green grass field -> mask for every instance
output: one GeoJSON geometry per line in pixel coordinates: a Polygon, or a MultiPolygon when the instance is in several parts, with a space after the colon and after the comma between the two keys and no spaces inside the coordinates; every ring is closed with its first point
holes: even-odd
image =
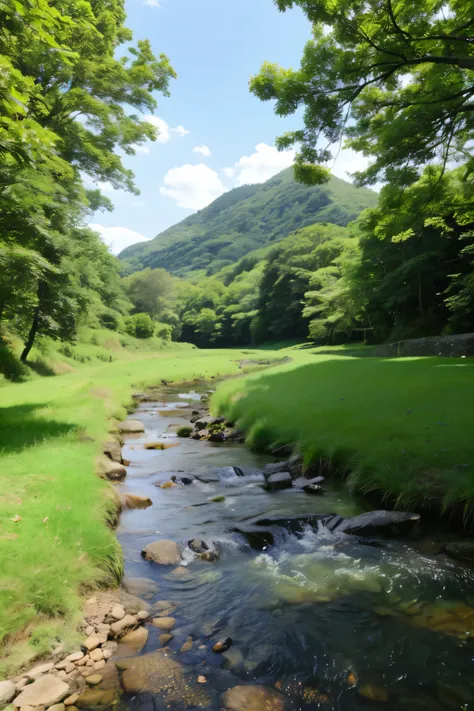
{"type": "Polygon", "coordinates": [[[25,383],[7,384],[0,388],[0,455],[1,459],[0,538],[0,655],[4,660],[0,675],[49,649],[59,638],[74,642],[75,626],[81,608],[78,595],[92,585],[114,582],[121,573],[122,562],[120,550],[114,534],[106,525],[107,508],[111,508],[110,487],[95,475],[95,462],[111,426],[111,418],[124,418],[133,388],[160,383],[161,379],[181,381],[239,372],[237,361],[250,355],[236,351],[201,351],[188,349],[152,355],[126,355],[127,360],[90,366],[80,365],[77,371],[56,377],[38,377],[25,383]]]}
{"type": "Polygon", "coordinates": [[[473,360],[429,358],[385,359],[341,356],[342,350],[337,348],[331,353],[321,354],[321,350],[290,349],[278,351],[294,358],[291,363],[235,381],[229,381],[221,385],[213,399],[213,407],[238,422],[247,433],[247,442],[256,448],[287,443],[298,443],[308,462],[348,478],[348,486],[363,492],[375,492],[403,507],[432,507],[438,511],[453,504],[462,504],[466,515],[473,515],[474,505],[474,366],[473,360]]]}

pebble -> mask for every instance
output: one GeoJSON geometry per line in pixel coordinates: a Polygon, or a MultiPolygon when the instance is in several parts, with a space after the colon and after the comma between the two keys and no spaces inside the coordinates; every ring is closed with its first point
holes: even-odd
{"type": "Polygon", "coordinates": [[[26,678],[24,678],[16,684],[17,691],[20,691],[27,685],[28,681],[26,678]]]}
{"type": "Polygon", "coordinates": [[[100,642],[100,644],[104,644],[107,642],[108,636],[108,632],[104,631],[102,631],[97,633],[97,636],[100,642]]]}
{"type": "Polygon", "coordinates": [[[111,618],[117,621],[122,620],[125,616],[125,610],[123,606],[118,604],[117,604],[112,607],[112,608],[109,614],[111,618]]]}
{"type": "Polygon", "coordinates": [[[12,700],[17,694],[17,686],[11,681],[0,681],[0,704],[1,706],[9,704],[12,700]]]}
{"type": "Polygon", "coordinates": [[[65,704],[63,703],[59,703],[49,707],[49,711],[65,711],[65,704]]]}
{"type": "Polygon", "coordinates": [[[85,682],[89,685],[94,686],[99,684],[102,680],[102,675],[98,674],[94,674],[92,675],[87,677],[85,682]]]}
{"type": "Polygon", "coordinates": [[[93,662],[97,662],[102,660],[103,658],[103,653],[102,649],[98,648],[89,653],[90,658],[93,662]]]}
{"type": "Polygon", "coordinates": [[[109,633],[110,631],[110,624],[102,623],[100,623],[97,627],[97,631],[98,633],[103,632],[109,633]]]}
{"type": "Polygon", "coordinates": [[[149,615],[148,614],[146,611],[142,610],[137,613],[137,618],[141,621],[145,621],[147,620],[149,615]]]}
{"type": "Polygon", "coordinates": [[[79,667],[85,666],[86,665],[88,660],[89,660],[89,655],[85,656],[78,661],[76,662],[76,666],[79,667]]]}
{"type": "Polygon", "coordinates": [[[116,636],[120,635],[120,633],[124,631],[128,628],[133,627],[137,625],[137,618],[131,615],[127,615],[111,625],[111,632],[116,636]]]}
{"type": "Polygon", "coordinates": [[[99,670],[104,668],[106,664],[105,660],[102,659],[94,664],[94,670],[99,670]]]}
{"type": "Polygon", "coordinates": [[[26,676],[30,679],[36,679],[42,675],[52,670],[54,666],[53,662],[40,665],[35,667],[28,672],[26,676]]]}
{"type": "Polygon", "coordinates": [[[113,654],[112,650],[106,649],[104,650],[103,651],[103,656],[105,660],[107,660],[111,658],[113,654]]]}
{"type": "Polygon", "coordinates": [[[67,706],[72,706],[75,704],[79,697],[79,694],[75,693],[68,697],[64,700],[64,704],[67,708],[67,706]]]}
{"type": "Polygon", "coordinates": [[[87,625],[85,632],[88,637],[94,634],[95,630],[93,626],[89,625],[88,627],[87,625]]]}
{"type": "Polygon", "coordinates": [[[84,645],[89,651],[89,652],[94,650],[95,649],[100,645],[100,641],[96,634],[92,634],[85,640],[84,645]]]}
{"type": "Polygon", "coordinates": [[[203,684],[207,683],[207,680],[205,676],[201,675],[200,674],[197,678],[197,682],[201,684],[203,684]]]}

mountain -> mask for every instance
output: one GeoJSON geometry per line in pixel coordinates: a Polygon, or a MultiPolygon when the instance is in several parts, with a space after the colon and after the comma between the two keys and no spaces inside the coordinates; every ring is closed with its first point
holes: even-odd
{"type": "Polygon", "coordinates": [[[125,249],[118,257],[124,262],[124,272],[129,273],[146,268],[164,268],[178,276],[189,276],[191,272],[211,275],[252,251],[278,242],[297,229],[316,223],[331,223],[344,226],[357,217],[363,209],[377,205],[378,195],[367,188],[356,188],[352,184],[332,176],[326,185],[309,187],[296,182],[293,177],[293,169],[289,167],[263,184],[242,186],[227,192],[208,206],[166,230],[150,241],[136,244],[125,249]]]}

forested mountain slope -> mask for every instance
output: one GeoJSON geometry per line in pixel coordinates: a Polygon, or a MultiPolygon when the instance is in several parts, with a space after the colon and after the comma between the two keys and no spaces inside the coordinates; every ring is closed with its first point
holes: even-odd
{"type": "Polygon", "coordinates": [[[295,182],[292,168],[288,168],[263,184],[242,186],[224,194],[207,207],[165,231],[149,242],[136,244],[126,249],[119,255],[128,273],[146,268],[164,268],[175,274],[184,276],[192,272],[205,270],[206,274],[210,275],[233,263],[251,251],[279,241],[295,230],[316,223],[331,223],[344,226],[357,217],[364,208],[376,206],[378,195],[374,192],[364,188],[358,189],[351,184],[333,176],[327,185],[309,187],[295,182]]]}

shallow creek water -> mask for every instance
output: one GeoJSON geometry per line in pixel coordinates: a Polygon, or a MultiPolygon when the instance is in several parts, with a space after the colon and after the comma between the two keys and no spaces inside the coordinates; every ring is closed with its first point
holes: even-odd
{"type": "MultiPolygon", "coordinates": [[[[149,578],[160,588],[148,600],[152,604],[158,600],[173,600],[178,604],[170,651],[183,664],[190,685],[202,674],[207,678],[205,706],[159,696],[141,702],[139,696],[125,699],[127,709],[221,709],[220,694],[227,689],[240,683],[256,683],[278,688],[292,698],[295,709],[339,709],[346,711],[372,709],[439,710],[474,706],[474,643],[469,636],[474,630],[470,595],[474,596],[474,571],[442,555],[432,556],[420,553],[420,546],[414,541],[383,541],[383,547],[372,547],[342,533],[308,529],[303,535],[283,534],[269,550],[253,551],[239,535],[228,532],[238,520],[258,514],[335,513],[348,517],[361,511],[347,491],[325,484],[326,492],[321,498],[294,491],[267,493],[262,488],[261,469],[270,459],[254,454],[238,444],[217,444],[177,438],[174,426],[187,424],[194,404],[204,392],[182,392],[170,388],[160,393],[161,402],[143,402],[134,415],[145,424],[146,434],[127,436],[122,456],[130,462],[127,479],[121,490],[151,498],[154,505],[146,510],[123,511],[118,533],[126,560],[126,578],[149,578]],[[187,548],[183,555],[184,576],[172,574],[173,568],[143,561],[141,551],[147,543],[160,539],[171,539],[183,545],[193,537],[217,544],[221,557],[215,564],[199,560],[187,548]],[[214,477],[216,481],[162,489],[157,487],[179,473],[214,477]],[[366,688],[387,690],[388,700],[369,700],[359,692],[366,688]],[[212,645],[230,636],[234,645],[223,655],[212,653],[212,645]],[[148,450],[143,446],[153,440],[178,445],[161,451],[148,450]],[[189,635],[194,639],[192,651],[178,652],[189,635]],[[239,466],[246,475],[238,478],[230,467],[239,466]],[[214,496],[225,496],[224,502],[205,503],[214,496]]],[[[152,627],[143,654],[159,649],[158,630],[152,627]]]]}

